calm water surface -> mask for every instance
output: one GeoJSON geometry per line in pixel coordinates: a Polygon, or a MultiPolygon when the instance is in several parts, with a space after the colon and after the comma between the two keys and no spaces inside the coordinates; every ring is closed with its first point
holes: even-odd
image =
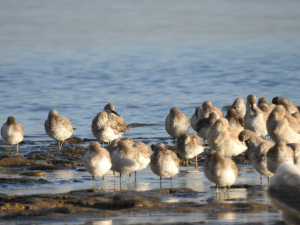
{"type": "MultiPolygon", "coordinates": [[[[9,115],[14,115],[23,126],[25,134],[24,143],[20,148],[24,153],[31,151],[35,145],[49,145],[55,142],[45,134],[44,122],[50,109],[55,109],[62,115],[69,118],[75,130],[73,136],[84,138],[94,138],[90,129],[92,119],[109,102],[113,103],[117,112],[125,119],[127,124],[139,123],[156,125],[133,128],[123,136],[141,140],[149,145],[161,141],[172,143],[164,128],[164,121],[171,107],[177,107],[190,118],[194,112],[194,109],[208,99],[217,107],[229,105],[238,97],[246,98],[248,94],[254,94],[258,97],[267,97],[270,101],[275,96],[284,96],[299,106],[300,78],[300,26],[299,1],[216,1],[106,1],[91,1],[87,2],[66,0],[46,2],[40,1],[4,1],[0,2],[0,88],[1,92],[0,105],[0,122],[4,123],[9,115]]],[[[88,173],[73,171],[58,171],[47,175],[47,179],[53,181],[55,185],[46,185],[42,187],[34,187],[30,190],[20,187],[1,188],[1,193],[12,194],[29,194],[33,191],[46,192],[59,192],[63,185],[66,191],[85,188],[92,185],[88,173]],[[76,175],[87,180],[79,184],[72,181],[76,175]]],[[[184,167],[173,183],[174,187],[191,187],[205,193],[202,200],[207,200],[215,191],[210,189],[211,184],[204,178],[201,166],[197,172],[185,173],[184,167]]],[[[147,190],[160,187],[148,167],[142,174],[135,190],[147,190]]],[[[240,166],[243,175],[237,179],[239,183],[259,182],[259,175],[249,166],[240,166]]],[[[268,202],[264,190],[256,190],[251,197],[251,191],[243,190],[234,191],[235,194],[247,197],[254,201],[268,202]]],[[[134,223],[133,217],[125,220],[120,218],[117,223],[134,223]]],[[[106,187],[109,191],[113,191],[112,174],[106,187]]],[[[235,221],[242,221],[245,216],[241,213],[236,217],[235,221]]],[[[19,175],[1,173],[1,177],[11,177],[19,175]]],[[[1,139],[0,146],[8,147],[1,139]]],[[[169,183],[165,181],[162,187],[168,187],[169,183]]]]}

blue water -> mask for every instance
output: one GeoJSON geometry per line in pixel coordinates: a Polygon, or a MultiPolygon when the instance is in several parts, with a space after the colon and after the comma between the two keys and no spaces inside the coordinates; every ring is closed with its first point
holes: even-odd
{"type": "Polygon", "coordinates": [[[79,1],[54,1],[50,3],[37,1],[24,2],[20,1],[2,1],[0,9],[0,81],[1,99],[0,121],[5,122],[8,116],[14,115],[24,128],[26,139],[43,140],[51,140],[45,133],[43,124],[50,109],[55,109],[62,115],[68,118],[76,129],[74,136],[93,138],[90,129],[92,119],[109,102],[113,103],[117,112],[125,119],[127,124],[136,123],[159,124],[155,126],[133,128],[123,136],[134,137],[169,137],[164,128],[164,121],[171,107],[176,106],[189,117],[194,113],[194,109],[208,99],[216,106],[221,108],[232,103],[238,97],[246,98],[248,94],[254,94],[258,97],[267,97],[270,101],[275,95],[284,96],[299,106],[300,56],[300,16],[298,12],[300,1],[223,1],[187,1],[181,2],[165,1],[161,3],[154,1],[149,2],[127,1],[106,2],[90,1],[86,3],[79,1]]]}

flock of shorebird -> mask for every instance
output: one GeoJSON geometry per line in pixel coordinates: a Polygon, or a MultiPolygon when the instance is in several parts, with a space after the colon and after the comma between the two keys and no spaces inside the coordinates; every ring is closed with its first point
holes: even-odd
{"type": "MultiPolygon", "coordinates": [[[[204,173],[207,178],[218,186],[230,187],[235,181],[238,174],[238,169],[231,157],[244,153],[258,173],[268,178],[275,176],[269,183],[268,194],[273,203],[284,211],[286,220],[299,221],[300,205],[300,115],[298,108],[290,101],[282,97],[274,97],[271,104],[266,98],[260,98],[256,105],[257,97],[249,94],[245,105],[243,98],[237,98],[229,108],[225,117],[221,109],[212,106],[211,102],[207,101],[203,102],[202,107],[197,107],[190,120],[175,107],[171,108],[165,120],[165,128],[168,134],[173,137],[176,144],[176,152],[167,149],[163,143],[158,143],[150,147],[141,142],[135,142],[129,138],[120,139],[124,132],[130,130],[123,119],[115,110],[112,103],[105,105],[104,110],[96,115],[92,122],[91,130],[94,136],[102,142],[102,148],[98,142],[93,141],[82,157],[85,168],[92,175],[94,188],[94,176],[104,176],[110,170],[120,173],[120,184],[122,175],[129,174],[145,168],[149,165],[154,174],[158,175],[161,181],[162,177],[170,177],[172,182],[172,177],[179,172],[179,160],[178,155],[187,160],[187,170],[188,168],[188,159],[195,158],[195,167],[197,167],[197,156],[205,150],[201,142],[200,137],[207,143],[210,149],[203,166],[204,173]],[[188,133],[190,124],[198,135],[188,133]],[[265,139],[268,134],[272,141],[265,139]],[[107,147],[103,148],[106,141],[108,143],[107,147]]],[[[59,116],[57,110],[51,110],[44,125],[46,133],[52,138],[58,141],[59,151],[64,141],[72,135],[74,129],[67,117],[59,116]]],[[[23,139],[24,133],[21,125],[17,123],[15,117],[9,116],[1,131],[2,139],[9,143],[11,153],[11,145],[17,144],[17,153],[19,144],[23,139]]]]}

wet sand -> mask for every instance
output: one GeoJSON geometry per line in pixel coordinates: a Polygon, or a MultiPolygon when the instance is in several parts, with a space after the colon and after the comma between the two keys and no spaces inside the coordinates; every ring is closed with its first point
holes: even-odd
{"type": "MultiPolygon", "coordinates": [[[[27,224],[37,220],[42,224],[55,222],[59,224],[63,219],[64,223],[75,224],[87,224],[78,221],[93,220],[107,220],[118,221],[118,218],[124,218],[118,223],[151,224],[161,224],[165,223],[172,224],[216,224],[227,221],[223,216],[231,213],[239,215],[248,215],[251,219],[251,214],[258,215],[249,222],[234,218],[227,224],[281,224],[278,210],[261,198],[265,198],[266,185],[260,185],[241,183],[237,183],[228,191],[221,189],[219,194],[215,194],[215,186],[206,187],[209,191],[202,191],[181,187],[182,185],[170,185],[170,180],[165,179],[161,188],[141,188],[137,188],[139,183],[148,184],[149,179],[145,182],[138,173],[138,184],[133,183],[120,187],[118,177],[114,178],[111,174],[107,179],[114,188],[105,188],[105,192],[91,189],[91,177],[87,176],[82,179],[74,177],[69,179],[72,184],[89,182],[86,188],[68,191],[63,188],[55,191],[56,193],[50,191],[42,194],[10,194],[0,193],[0,223],[19,224],[27,224]],[[275,217],[270,223],[268,219],[262,222],[259,216],[264,214],[275,217]],[[180,215],[180,219],[170,219],[166,219],[170,215],[180,215]],[[240,190],[249,190],[247,194],[234,194],[240,190]],[[145,220],[132,220],[132,217],[141,217],[145,220]],[[259,198],[257,202],[251,200],[251,198],[259,198]],[[160,220],[154,219],[160,216],[165,219],[160,220]],[[212,219],[207,215],[213,215],[212,219]]],[[[81,156],[86,148],[84,143],[90,141],[77,138],[73,138],[60,152],[56,148],[55,143],[44,146],[35,146],[36,150],[29,151],[22,156],[22,149],[18,155],[8,153],[8,149],[2,146],[0,157],[0,171],[2,175],[0,179],[2,190],[21,186],[24,190],[36,187],[42,190],[44,185],[56,185],[56,181],[48,178],[47,174],[55,173],[55,171],[74,171],[84,174],[85,170],[81,161],[81,156]]],[[[190,172],[185,172],[184,160],[182,160],[181,172],[180,176],[193,173],[195,163],[190,159],[190,172]]],[[[236,158],[238,164],[247,162],[243,155],[236,158]]],[[[200,169],[205,159],[205,156],[197,158],[200,169]]],[[[158,178],[149,181],[158,185],[158,178]]],[[[171,150],[176,148],[172,146],[167,147],[171,150]]],[[[195,175],[200,171],[194,170],[195,175]]]]}

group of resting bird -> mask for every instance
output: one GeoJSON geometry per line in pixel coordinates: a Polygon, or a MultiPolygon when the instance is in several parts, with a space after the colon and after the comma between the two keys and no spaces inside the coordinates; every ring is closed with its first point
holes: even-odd
{"type": "MultiPolygon", "coordinates": [[[[115,111],[112,103],[105,105],[104,110],[98,113],[92,121],[91,131],[96,138],[102,142],[102,148],[98,142],[93,141],[83,155],[83,164],[94,180],[94,176],[104,176],[109,170],[120,173],[120,183],[122,174],[130,174],[146,167],[150,164],[151,171],[158,176],[171,178],[179,172],[179,160],[178,155],[187,160],[196,157],[195,164],[197,168],[197,156],[205,150],[201,142],[200,137],[208,144],[210,150],[207,154],[203,167],[204,173],[207,178],[218,186],[230,186],[235,182],[238,170],[231,157],[244,153],[257,172],[269,178],[273,176],[281,165],[286,164],[300,167],[300,114],[298,108],[290,101],[282,97],[274,97],[271,104],[266,98],[260,98],[256,105],[257,97],[249,94],[245,105],[243,98],[237,98],[228,109],[225,118],[221,109],[214,107],[210,101],[203,102],[202,107],[197,107],[190,120],[175,107],[171,108],[165,120],[165,128],[168,134],[173,137],[176,144],[176,152],[167,149],[163,142],[150,147],[141,142],[135,142],[128,137],[121,139],[124,132],[129,130],[123,118],[115,111]],[[189,133],[190,122],[197,135],[189,133]],[[107,147],[103,148],[106,141],[108,143],[107,147]],[[266,139],[268,134],[272,141],[266,139]]],[[[48,117],[44,124],[46,133],[52,138],[58,141],[59,151],[64,141],[72,135],[74,129],[67,117],[59,116],[57,110],[50,110],[48,117]]],[[[2,139],[12,145],[17,144],[17,153],[19,144],[23,139],[24,133],[21,125],[17,123],[14,117],[10,115],[1,130],[2,139]]]]}

